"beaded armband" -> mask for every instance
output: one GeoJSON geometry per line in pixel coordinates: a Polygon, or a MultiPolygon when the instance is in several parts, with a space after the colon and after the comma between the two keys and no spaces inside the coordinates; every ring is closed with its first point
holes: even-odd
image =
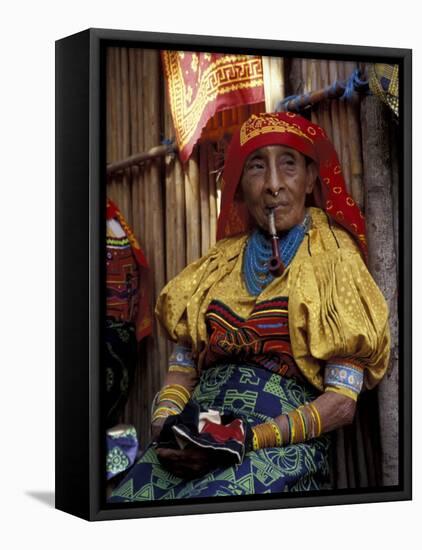
{"type": "Polygon", "coordinates": [[[341,394],[349,397],[356,401],[363,385],[363,366],[354,361],[348,360],[344,358],[333,358],[326,364],[324,374],[324,381],[325,391],[329,391],[341,394]]]}
{"type": "Polygon", "coordinates": [[[192,369],[192,368],[196,369],[196,365],[192,357],[192,351],[190,347],[180,344],[176,344],[171,355],[169,359],[169,365],[168,372],[186,372],[192,369]]]}
{"type": "MultiPolygon", "coordinates": [[[[155,398],[151,421],[153,422],[159,419],[163,419],[170,415],[175,415],[181,413],[190,398],[191,392],[182,384],[175,383],[164,386],[155,398]]],[[[169,365],[168,372],[184,373],[185,374],[190,372],[197,367],[192,357],[191,348],[180,344],[176,344],[169,359],[169,365]]]]}

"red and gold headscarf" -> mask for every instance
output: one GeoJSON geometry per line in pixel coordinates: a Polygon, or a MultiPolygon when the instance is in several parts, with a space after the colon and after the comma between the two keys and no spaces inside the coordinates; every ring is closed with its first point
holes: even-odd
{"type": "Polygon", "coordinates": [[[319,172],[319,185],[314,186],[313,195],[313,205],[324,210],[330,218],[345,228],[355,238],[366,260],[367,250],[364,216],[356,203],[347,192],[337,154],[323,128],[294,113],[287,112],[283,113],[263,113],[251,116],[235,133],[228,148],[223,176],[221,207],[217,229],[217,240],[245,232],[251,229],[252,221],[245,204],[235,195],[241,177],[245,160],[255,150],[268,145],[283,145],[293,148],[316,162],[319,172]]]}

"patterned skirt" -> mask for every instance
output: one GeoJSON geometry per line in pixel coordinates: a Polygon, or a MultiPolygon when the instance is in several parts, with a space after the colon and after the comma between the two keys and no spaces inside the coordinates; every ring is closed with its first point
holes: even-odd
{"type": "MultiPolygon", "coordinates": [[[[174,476],[161,465],[153,448],[149,448],[135,464],[111,495],[108,502],[143,502],[153,500],[246,495],[295,491],[311,491],[326,488],[329,481],[328,451],[330,441],[327,434],[305,443],[263,449],[249,452],[240,465],[218,468],[199,478],[187,480],[174,476]]],[[[225,364],[211,367],[204,371],[192,397],[201,405],[201,410],[216,409],[223,414],[229,412],[238,413],[248,420],[251,425],[256,425],[313,400],[317,397],[316,391],[308,384],[304,384],[293,378],[286,378],[259,367],[249,365],[225,364]]]]}

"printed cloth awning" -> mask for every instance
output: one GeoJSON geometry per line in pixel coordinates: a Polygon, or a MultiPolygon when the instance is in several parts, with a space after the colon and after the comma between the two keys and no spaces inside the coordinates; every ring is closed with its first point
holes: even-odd
{"type": "Polygon", "coordinates": [[[186,162],[191,154],[194,146],[208,120],[217,112],[231,107],[264,101],[263,71],[261,56],[233,55],[199,52],[161,51],[162,58],[172,116],[176,133],[176,139],[182,162],[186,162]]]}

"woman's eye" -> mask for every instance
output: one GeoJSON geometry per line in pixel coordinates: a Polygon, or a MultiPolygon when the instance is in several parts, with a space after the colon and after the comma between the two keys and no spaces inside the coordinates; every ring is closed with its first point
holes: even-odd
{"type": "Polygon", "coordinates": [[[259,161],[255,161],[251,163],[250,163],[248,167],[249,170],[262,169],[264,168],[264,163],[263,163],[259,161]]]}
{"type": "Polygon", "coordinates": [[[285,159],[283,162],[283,164],[290,167],[295,165],[295,163],[294,159],[285,159]]]}

